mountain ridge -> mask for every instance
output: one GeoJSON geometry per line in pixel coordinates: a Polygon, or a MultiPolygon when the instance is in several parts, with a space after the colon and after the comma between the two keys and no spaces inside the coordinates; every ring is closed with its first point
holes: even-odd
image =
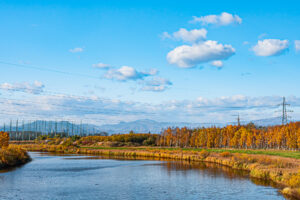
{"type": "MultiPolygon", "coordinates": [[[[119,123],[113,124],[96,125],[92,124],[73,124],[67,121],[43,121],[39,120],[24,124],[24,131],[34,130],[45,132],[64,132],[73,130],[73,134],[81,134],[79,133],[88,134],[93,134],[103,132],[110,134],[124,133],[128,133],[132,131],[136,133],[160,133],[164,129],[171,127],[183,127],[185,126],[189,128],[209,127],[214,126],[219,127],[223,127],[230,124],[236,125],[238,122],[220,123],[200,123],[178,122],[159,122],[154,120],[148,119],[139,119],[141,120],[129,121],[131,122],[120,121],[119,123]]],[[[281,125],[281,117],[275,117],[273,118],[268,118],[256,120],[248,121],[241,121],[240,124],[247,124],[251,122],[258,126],[264,126],[281,125]]],[[[23,130],[23,125],[19,121],[18,128],[19,131],[23,130]]],[[[11,130],[16,132],[16,122],[13,123],[11,130]]],[[[10,126],[6,125],[5,129],[10,131],[10,126]]],[[[4,130],[4,126],[0,126],[0,130],[4,130]]]]}

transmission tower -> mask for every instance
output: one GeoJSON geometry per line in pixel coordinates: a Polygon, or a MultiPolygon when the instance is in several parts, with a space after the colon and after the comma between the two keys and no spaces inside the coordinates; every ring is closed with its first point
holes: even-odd
{"type": "Polygon", "coordinates": [[[284,96],[283,99],[283,100],[281,104],[278,105],[282,107],[281,115],[282,121],[282,125],[284,125],[288,123],[288,118],[290,118],[287,113],[294,112],[291,110],[287,110],[287,106],[290,106],[290,104],[286,103],[286,100],[284,96]]]}
{"type": "Polygon", "coordinates": [[[238,114],[236,115],[232,115],[238,117],[236,118],[237,122],[237,125],[240,126],[241,125],[240,120],[240,115],[238,114]]]}

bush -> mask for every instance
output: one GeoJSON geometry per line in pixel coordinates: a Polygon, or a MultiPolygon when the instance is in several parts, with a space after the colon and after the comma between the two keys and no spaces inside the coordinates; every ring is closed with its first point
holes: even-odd
{"type": "Polygon", "coordinates": [[[288,185],[292,187],[300,187],[300,171],[299,173],[292,175],[290,179],[288,181],[288,185]]]}
{"type": "Polygon", "coordinates": [[[147,146],[151,146],[155,145],[156,139],[153,137],[147,137],[149,138],[143,141],[143,145],[147,146]]]}
{"type": "Polygon", "coordinates": [[[208,151],[204,150],[203,149],[200,153],[200,157],[203,159],[204,159],[210,155],[210,153],[208,151]]]}
{"type": "Polygon", "coordinates": [[[66,139],[65,141],[63,141],[62,145],[67,147],[71,146],[75,146],[73,144],[73,142],[71,138],[66,139]]]}
{"type": "Polygon", "coordinates": [[[223,157],[231,157],[232,156],[230,152],[229,152],[226,151],[219,154],[223,157]]]}
{"type": "Polygon", "coordinates": [[[26,151],[23,149],[19,147],[13,147],[9,146],[8,148],[2,149],[0,151],[0,168],[8,167],[12,166],[16,166],[22,164],[23,164],[30,160],[30,158],[26,151]]]}

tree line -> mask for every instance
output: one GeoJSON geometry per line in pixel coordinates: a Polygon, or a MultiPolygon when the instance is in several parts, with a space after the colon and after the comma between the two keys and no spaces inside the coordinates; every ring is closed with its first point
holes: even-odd
{"type": "Polygon", "coordinates": [[[229,125],[225,127],[215,127],[190,129],[186,127],[180,128],[168,128],[162,132],[162,133],[158,138],[156,145],[160,146],[181,147],[210,148],[220,148],[261,149],[286,149],[295,150],[300,149],[300,122],[292,122],[285,125],[280,125],[265,127],[257,127],[252,123],[245,125],[229,125]]]}

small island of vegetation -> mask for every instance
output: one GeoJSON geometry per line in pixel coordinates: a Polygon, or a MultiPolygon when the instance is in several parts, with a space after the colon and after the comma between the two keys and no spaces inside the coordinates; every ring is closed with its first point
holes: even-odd
{"type": "Polygon", "coordinates": [[[14,167],[19,166],[28,162],[32,159],[30,157],[27,153],[26,150],[25,150],[19,146],[13,145],[9,145],[9,134],[6,132],[0,132],[0,170],[11,167],[14,167]]]}

